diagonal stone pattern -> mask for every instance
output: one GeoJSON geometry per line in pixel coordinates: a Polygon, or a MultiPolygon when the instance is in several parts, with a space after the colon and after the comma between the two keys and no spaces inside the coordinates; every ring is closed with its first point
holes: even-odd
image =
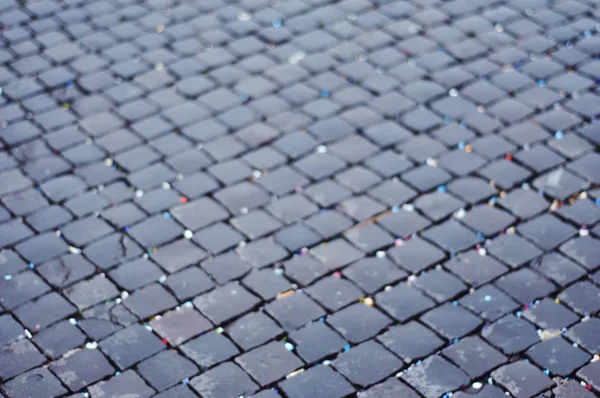
{"type": "Polygon", "coordinates": [[[0,397],[302,398],[307,397],[511,397],[590,398],[600,395],[600,138],[598,83],[600,76],[600,3],[596,0],[39,0],[0,0],[0,353],[0,397]]]}

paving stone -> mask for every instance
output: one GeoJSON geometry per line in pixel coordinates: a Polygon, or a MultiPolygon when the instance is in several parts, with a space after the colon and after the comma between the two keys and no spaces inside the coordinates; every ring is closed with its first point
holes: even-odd
{"type": "Polygon", "coordinates": [[[41,354],[33,343],[26,339],[21,339],[0,348],[0,360],[2,358],[3,368],[0,372],[0,378],[5,381],[23,372],[40,365],[46,361],[45,357],[41,354]]]}
{"type": "Polygon", "coordinates": [[[402,322],[407,320],[418,314],[423,312],[435,305],[434,301],[426,296],[418,290],[410,286],[406,283],[402,283],[376,295],[375,299],[379,306],[396,319],[402,322]]]}
{"type": "Polygon", "coordinates": [[[163,351],[158,354],[145,360],[138,365],[137,369],[139,373],[144,379],[148,380],[151,386],[158,391],[162,391],[197,373],[198,369],[192,362],[173,351],[163,351]]]}
{"type": "Polygon", "coordinates": [[[600,321],[596,318],[590,318],[588,321],[579,323],[573,326],[568,330],[566,335],[572,340],[591,353],[596,352],[600,346],[600,340],[594,330],[599,324],[600,326],[600,321]]]}
{"type": "Polygon", "coordinates": [[[347,340],[352,343],[357,343],[369,339],[389,325],[390,319],[378,310],[372,307],[359,303],[357,303],[342,310],[327,318],[327,322],[332,326],[347,340]]]}
{"type": "Polygon", "coordinates": [[[443,350],[443,354],[457,365],[472,378],[478,377],[506,362],[507,358],[503,355],[478,337],[467,337],[456,344],[455,344],[443,350]]]}
{"type": "Polygon", "coordinates": [[[151,332],[141,325],[133,325],[129,327],[121,330],[100,342],[99,346],[112,360],[120,369],[126,369],[132,365],[159,352],[164,348],[164,344],[151,332]]]}
{"type": "Polygon", "coordinates": [[[470,378],[463,372],[445,360],[438,356],[433,356],[407,371],[402,375],[402,379],[426,397],[429,398],[437,397],[449,391],[455,390],[467,384],[470,378]]]}
{"type": "Polygon", "coordinates": [[[523,361],[519,361],[502,367],[492,372],[492,377],[516,397],[529,397],[537,395],[552,386],[551,380],[540,371],[532,365],[523,361]]]}
{"type": "Polygon", "coordinates": [[[459,256],[457,256],[445,263],[445,267],[458,276],[465,282],[473,286],[480,286],[490,281],[507,272],[507,267],[490,256],[483,256],[473,249],[459,256]]]}
{"type": "Polygon", "coordinates": [[[538,336],[534,327],[526,321],[511,314],[510,314],[493,323],[482,331],[482,336],[492,344],[500,349],[504,354],[509,355],[522,351],[534,344],[540,341],[538,336]]]}
{"type": "Polygon", "coordinates": [[[496,286],[505,291],[514,298],[524,304],[531,303],[535,299],[548,295],[555,290],[555,286],[550,282],[541,276],[529,269],[523,269],[514,271],[502,277],[496,282],[496,286]]]}
{"type": "Polygon", "coordinates": [[[56,374],[69,389],[74,392],[103,379],[115,371],[113,367],[99,350],[82,349],[77,351],[70,356],[58,360],[51,364],[50,369],[54,374],[56,374]]]}
{"type": "Polygon", "coordinates": [[[302,292],[296,291],[291,294],[281,297],[265,306],[266,311],[286,330],[291,331],[300,328],[308,323],[325,315],[325,311],[315,302],[302,292]]]}
{"type": "Polygon", "coordinates": [[[24,373],[3,385],[2,389],[9,398],[16,398],[32,396],[39,394],[53,398],[67,393],[67,390],[63,387],[58,379],[48,370],[44,368],[38,368],[25,373],[24,373]]]}
{"type": "Polygon", "coordinates": [[[417,359],[423,358],[427,356],[443,345],[444,343],[436,334],[416,321],[411,321],[403,325],[397,325],[392,327],[387,331],[376,338],[381,342],[381,343],[400,357],[404,362],[409,363],[417,359]]]}
{"type": "Polygon", "coordinates": [[[583,351],[571,345],[563,339],[559,337],[545,341],[530,348],[526,353],[534,362],[547,369],[554,374],[563,375],[571,374],[574,370],[585,364],[591,357],[583,351]]]}
{"type": "Polygon", "coordinates": [[[81,345],[85,342],[86,338],[85,334],[80,331],[77,327],[66,321],[63,321],[47,329],[42,331],[35,336],[35,341],[41,348],[46,355],[54,359],[60,358],[64,354],[73,349],[81,345]]]}
{"type": "Polygon", "coordinates": [[[399,369],[402,365],[402,361],[386,350],[376,342],[369,340],[341,354],[332,364],[340,373],[353,383],[362,386],[370,385],[379,382],[399,369]]]}
{"type": "Polygon", "coordinates": [[[110,396],[114,396],[130,394],[136,395],[140,397],[150,397],[155,391],[144,383],[144,380],[132,370],[128,370],[122,374],[117,375],[106,381],[102,381],[94,385],[89,387],[90,394],[110,396]]]}
{"type": "Polygon", "coordinates": [[[299,356],[307,363],[313,363],[339,351],[348,343],[323,322],[313,322],[302,328],[289,334],[290,339],[296,344],[295,349],[299,356]]]}
{"type": "Polygon", "coordinates": [[[367,390],[359,392],[357,396],[360,398],[369,398],[381,396],[402,396],[408,398],[416,398],[418,397],[415,392],[408,387],[397,379],[393,377],[383,382],[372,387],[367,390]]]}
{"type": "Polygon", "coordinates": [[[236,282],[235,281],[197,297],[194,301],[194,306],[199,309],[201,313],[214,323],[219,324],[238,316],[252,308],[260,302],[258,298],[250,293],[236,282]]]}
{"type": "Polygon", "coordinates": [[[228,339],[224,335],[214,332],[208,332],[181,345],[182,352],[193,361],[202,369],[206,369],[216,364],[226,361],[239,353],[239,349],[228,339]]]}
{"type": "Polygon", "coordinates": [[[172,345],[177,346],[187,340],[212,328],[211,323],[192,308],[184,307],[167,313],[159,319],[155,319],[150,322],[150,325],[157,334],[172,345]]]}
{"type": "Polygon", "coordinates": [[[451,304],[445,304],[443,306],[433,309],[422,315],[420,319],[428,326],[443,336],[449,339],[459,338],[467,334],[476,328],[481,324],[481,320],[467,311],[457,305],[451,304]]]}
{"type": "Polygon", "coordinates": [[[342,397],[350,393],[354,392],[353,386],[347,382],[344,378],[332,370],[331,367],[322,365],[311,368],[307,371],[302,373],[296,377],[283,381],[280,385],[281,389],[291,398],[311,397],[321,395],[331,397],[342,397]]]}
{"type": "Polygon", "coordinates": [[[559,398],[567,397],[584,398],[591,398],[593,397],[592,393],[587,390],[575,381],[570,380],[566,382],[560,383],[557,387],[552,390],[555,395],[559,398]]]}
{"type": "Polygon", "coordinates": [[[190,381],[192,388],[204,397],[211,398],[215,398],[223,396],[236,396],[254,393],[259,387],[250,378],[246,373],[236,365],[230,362],[226,362],[198,376],[190,381]]]}
{"type": "Polygon", "coordinates": [[[597,392],[598,388],[598,374],[597,376],[598,364],[596,363],[591,363],[586,366],[577,372],[577,374],[580,378],[584,379],[587,384],[592,386],[597,392]]]}
{"type": "Polygon", "coordinates": [[[487,320],[494,321],[506,314],[518,308],[519,304],[500,290],[491,285],[485,285],[468,295],[462,297],[459,301],[461,304],[481,317],[487,320]]]}
{"type": "Polygon", "coordinates": [[[274,382],[302,366],[303,362],[293,354],[287,350],[281,342],[271,342],[241,355],[236,358],[236,362],[249,374],[263,386],[274,382]]]}

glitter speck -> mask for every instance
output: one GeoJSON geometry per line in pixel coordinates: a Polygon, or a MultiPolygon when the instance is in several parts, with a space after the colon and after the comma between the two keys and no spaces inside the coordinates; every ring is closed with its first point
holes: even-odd
{"type": "Polygon", "coordinates": [[[450,97],[457,97],[459,94],[458,90],[454,88],[450,89],[448,93],[450,97]]]}
{"type": "Polygon", "coordinates": [[[183,235],[185,239],[189,240],[190,239],[193,237],[193,232],[190,230],[185,230],[183,235]]]}
{"type": "Polygon", "coordinates": [[[484,296],[484,301],[486,302],[490,302],[492,299],[493,298],[489,295],[485,295],[487,296],[484,296]]]}

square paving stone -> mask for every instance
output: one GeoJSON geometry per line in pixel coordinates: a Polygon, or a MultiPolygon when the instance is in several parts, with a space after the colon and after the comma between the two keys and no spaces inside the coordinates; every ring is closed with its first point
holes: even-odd
{"type": "Polygon", "coordinates": [[[99,346],[111,359],[120,369],[127,369],[132,365],[159,352],[165,347],[158,337],[141,325],[133,325],[129,327],[121,330],[100,342],[99,346]]]}
{"type": "Polygon", "coordinates": [[[278,274],[275,270],[267,269],[252,272],[241,281],[245,286],[257,294],[266,301],[276,297],[280,293],[290,290],[293,288],[292,284],[284,277],[278,274]]]}
{"type": "Polygon", "coordinates": [[[330,355],[340,351],[347,345],[346,341],[340,337],[340,335],[335,332],[323,322],[314,322],[309,324],[305,327],[289,334],[289,338],[296,344],[295,349],[298,355],[307,363],[312,363],[322,359],[330,355]]]}
{"type": "Polygon", "coordinates": [[[459,300],[460,304],[464,306],[486,320],[494,321],[508,313],[518,308],[519,304],[494,286],[490,285],[486,285],[467,295],[464,296],[459,300]]]}
{"type": "Polygon", "coordinates": [[[362,291],[350,282],[337,276],[332,276],[320,280],[305,290],[310,296],[328,310],[334,312],[347,305],[359,299],[362,295],[362,291]]]}
{"type": "Polygon", "coordinates": [[[480,286],[490,281],[507,272],[509,269],[490,256],[482,255],[477,251],[472,250],[455,257],[443,265],[453,273],[461,278],[465,282],[473,286],[480,286]]]}
{"type": "Polygon", "coordinates": [[[355,284],[368,294],[372,294],[379,290],[385,286],[390,285],[405,277],[407,274],[388,259],[386,258],[369,257],[361,259],[344,269],[343,275],[354,282],[355,284]]]}
{"type": "Polygon", "coordinates": [[[523,312],[523,317],[543,329],[549,329],[560,330],[563,328],[568,327],[575,323],[579,320],[578,316],[560,304],[549,298],[545,298],[528,309],[523,312]]]}
{"type": "Polygon", "coordinates": [[[173,220],[166,219],[163,215],[156,215],[131,227],[128,233],[144,247],[149,248],[156,247],[168,242],[183,234],[184,229],[173,220]]]}
{"type": "Polygon", "coordinates": [[[507,213],[496,208],[485,205],[481,205],[472,208],[468,211],[465,217],[460,220],[462,222],[475,231],[480,232],[486,236],[491,236],[500,232],[515,222],[516,218],[507,213]]]}
{"type": "Polygon", "coordinates": [[[507,358],[492,347],[487,344],[477,336],[469,336],[443,350],[443,354],[449,359],[457,365],[472,378],[480,377],[484,374],[508,361],[507,358]]]}
{"type": "Polygon", "coordinates": [[[402,361],[396,357],[380,345],[372,340],[369,340],[341,354],[332,363],[336,370],[353,383],[362,387],[376,383],[393,374],[399,370],[403,365],[402,361]]]}
{"type": "Polygon", "coordinates": [[[548,214],[544,214],[533,219],[519,226],[518,231],[526,237],[534,242],[538,246],[544,249],[549,250],[554,248],[575,234],[576,230],[569,225],[561,221],[554,216],[548,214]]]}
{"type": "Polygon", "coordinates": [[[236,279],[242,276],[252,269],[251,265],[241,259],[240,256],[233,252],[229,252],[209,259],[201,263],[201,265],[203,270],[213,277],[218,284],[223,284],[233,279],[236,279]]]}
{"type": "Polygon", "coordinates": [[[116,304],[116,301],[112,301],[87,309],[83,311],[83,319],[76,324],[93,340],[99,340],[138,321],[138,318],[123,306],[116,304]]]}
{"type": "Polygon", "coordinates": [[[101,352],[100,350],[85,349],[81,349],[69,356],[58,360],[50,365],[50,370],[59,377],[66,386],[73,392],[77,391],[98,381],[103,379],[107,376],[114,373],[115,370],[101,352]]]}
{"type": "Polygon", "coordinates": [[[186,307],[180,307],[174,311],[170,311],[159,319],[155,319],[150,322],[150,325],[157,334],[174,346],[179,345],[185,341],[212,328],[212,324],[205,318],[192,308],[186,307]]]}
{"type": "Polygon", "coordinates": [[[469,381],[469,377],[462,371],[447,361],[438,356],[432,356],[421,363],[404,372],[401,378],[427,398],[436,398],[446,393],[460,388],[466,385],[469,381]]]}
{"type": "Polygon", "coordinates": [[[58,379],[48,370],[44,368],[38,368],[22,374],[16,378],[4,384],[2,388],[3,392],[10,398],[19,398],[32,397],[41,394],[46,397],[53,398],[67,393],[67,390],[63,387],[58,379]]]}
{"type": "Polygon", "coordinates": [[[189,241],[181,239],[162,247],[151,255],[151,259],[153,260],[165,270],[170,273],[177,271],[189,265],[194,264],[206,257],[206,253],[201,249],[189,241]]]}
{"type": "Polygon", "coordinates": [[[249,374],[263,386],[270,384],[282,378],[303,365],[303,362],[292,353],[285,348],[283,343],[279,342],[272,342],[247,352],[237,357],[236,362],[249,374]]]}
{"type": "Polygon", "coordinates": [[[527,398],[532,397],[552,387],[553,384],[550,379],[534,366],[523,361],[519,361],[502,367],[492,372],[492,378],[506,389],[517,398],[527,398]]]}
{"type": "Polygon", "coordinates": [[[123,396],[132,395],[144,398],[152,396],[155,392],[152,388],[148,387],[140,376],[132,370],[129,370],[121,374],[114,376],[106,381],[102,381],[89,387],[88,390],[92,396],[94,395],[111,397],[120,395],[123,396]]]}
{"type": "Polygon", "coordinates": [[[564,200],[574,194],[587,188],[590,185],[582,179],[562,168],[547,172],[533,180],[533,186],[542,191],[546,194],[558,200],[564,200]]]}
{"type": "Polygon", "coordinates": [[[291,331],[299,328],[318,318],[324,316],[327,312],[305,294],[299,291],[293,293],[282,297],[270,303],[265,306],[266,311],[286,330],[291,331]]]}
{"type": "Polygon", "coordinates": [[[404,241],[388,251],[388,255],[405,270],[416,273],[444,259],[445,253],[435,246],[422,239],[416,238],[411,238],[411,239],[404,241]]]}
{"type": "Polygon", "coordinates": [[[325,396],[333,398],[341,398],[354,392],[354,387],[340,375],[334,371],[328,366],[319,365],[311,368],[293,378],[287,379],[279,384],[281,389],[285,392],[288,397],[293,398],[306,398],[320,396],[325,396]]]}
{"type": "Polygon", "coordinates": [[[121,287],[129,291],[137,289],[159,279],[163,275],[163,271],[158,266],[146,259],[135,260],[123,264],[109,273],[110,277],[121,287]]]}
{"type": "Polygon", "coordinates": [[[220,221],[227,218],[229,215],[227,211],[220,205],[209,198],[200,198],[200,199],[190,202],[184,205],[173,208],[171,212],[175,218],[183,224],[187,228],[194,231],[198,229],[206,226],[216,221],[220,221]]]}
{"type": "Polygon", "coordinates": [[[23,337],[23,329],[21,325],[9,314],[5,314],[0,316],[0,346],[6,345],[19,338],[23,337]]]}
{"type": "Polygon", "coordinates": [[[534,344],[540,341],[535,328],[526,321],[511,314],[509,314],[493,323],[482,330],[481,334],[486,340],[499,349],[506,355],[511,355],[523,351],[534,344]]]}
{"type": "Polygon", "coordinates": [[[8,309],[12,309],[21,305],[41,295],[50,290],[50,287],[39,277],[32,271],[28,271],[11,278],[3,278],[0,282],[0,304],[1,304],[8,309]]]}
{"type": "Polygon", "coordinates": [[[33,343],[27,339],[21,339],[0,348],[0,360],[3,365],[0,369],[0,380],[5,381],[25,371],[40,365],[46,362],[46,358],[41,354],[33,343]]]}
{"type": "Polygon", "coordinates": [[[600,263],[598,256],[600,253],[600,248],[598,245],[599,241],[589,236],[585,236],[572,239],[560,246],[561,252],[572,258],[587,269],[590,270],[597,268],[600,263]]]}
{"type": "Polygon", "coordinates": [[[456,179],[449,183],[447,187],[448,191],[459,198],[467,202],[472,204],[488,198],[496,194],[497,192],[490,184],[482,179],[473,177],[461,177],[463,178],[456,179]]]}
{"type": "Polygon", "coordinates": [[[592,353],[598,352],[600,348],[600,336],[597,332],[597,329],[600,325],[600,320],[597,318],[591,318],[588,320],[577,324],[571,327],[567,332],[566,336],[570,339],[578,344],[589,352],[592,353]]]}
{"type": "Polygon", "coordinates": [[[378,305],[395,319],[403,322],[428,309],[434,306],[435,302],[416,289],[405,283],[401,283],[376,295],[375,299],[378,305]]]}
{"type": "Polygon", "coordinates": [[[470,230],[464,227],[455,221],[451,220],[436,226],[431,227],[424,232],[422,236],[427,239],[446,250],[452,253],[456,253],[474,246],[479,240],[475,234],[470,230]]]}
{"type": "Polygon", "coordinates": [[[393,326],[387,331],[377,337],[377,340],[401,358],[407,363],[411,363],[415,360],[426,357],[444,344],[444,341],[429,329],[415,321],[411,321],[405,324],[393,326]]]}
{"type": "Polygon", "coordinates": [[[227,333],[233,341],[245,351],[253,348],[270,340],[278,335],[284,332],[271,318],[261,312],[254,312],[243,316],[235,321],[226,328],[227,333]]]}
{"type": "Polygon", "coordinates": [[[137,370],[141,376],[149,382],[152,387],[158,391],[162,391],[190,377],[198,372],[198,368],[190,361],[175,351],[171,350],[165,350],[154,356],[143,361],[137,366],[137,370]]]}
{"type": "Polygon", "coordinates": [[[189,382],[192,388],[203,397],[210,398],[218,398],[227,396],[236,397],[242,395],[250,394],[254,392],[259,388],[245,372],[236,365],[230,362],[226,362],[196,377],[189,382]]]}
{"type": "Polygon", "coordinates": [[[415,280],[414,285],[425,292],[429,296],[433,298],[438,302],[443,302],[449,300],[466,290],[466,286],[457,278],[445,271],[436,269],[428,272],[423,273],[415,280]]]}
{"type": "Polygon", "coordinates": [[[541,276],[529,269],[524,268],[510,273],[500,278],[495,284],[514,298],[523,304],[531,303],[535,299],[540,298],[548,295],[556,289],[553,284],[541,276]]]}
{"type": "Polygon", "coordinates": [[[403,210],[398,210],[397,212],[385,215],[377,219],[377,222],[390,232],[399,237],[406,237],[430,225],[429,221],[415,212],[403,210]]]}
{"type": "Polygon", "coordinates": [[[136,291],[128,297],[124,304],[129,310],[141,319],[145,319],[176,306],[177,302],[162,285],[155,283],[136,291]]]}
{"type": "Polygon", "coordinates": [[[325,267],[331,270],[343,267],[354,261],[355,261],[364,256],[362,252],[356,249],[342,239],[336,239],[327,243],[323,243],[311,249],[310,252],[314,257],[322,262],[325,267]]]}
{"type": "Polygon", "coordinates": [[[386,327],[391,323],[391,319],[381,312],[373,307],[361,303],[357,303],[335,313],[327,318],[327,322],[343,336],[347,340],[352,343],[358,343],[374,336],[386,327]]]}
{"type": "Polygon", "coordinates": [[[225,336],[216,332],[208,332],[179,346],[183,353],[197,364],[203,370],[225,361],[231,358],[239,353],[239,349],[225,336]]]}
{"type": "Polygon", "coordinates": [[[600,290],[591,283],[587,281],[583,281],[574,284],[562,291],[558,297],[560,301],[572,308],[576,311],[584,315],[589,315],[597,312],[600,308],[600,290]]]}
{"type": "Polygon", "coordinates": [[[260,299],[250,293],[242,286],[237,282],[230,283],[198,297],[193,301],[194,305],[200,312],[217,325],[240,315],[260,303],[260,299]]]}
{"type": "Polygon", "coordinates": [[[575,398],[592,398],[595,396],[584,387],[575,380],[569,380],[559,383],[557,387],[552,390],[557,398],[566,398],[570,397],[575,398]]]}
{"type": "Polygon", "coordinates": [[[581,378],[587,382],[587,384],[591,386],[598,392],[600,385],[598,378],[598,371],[600,367],[598,361],[591,363],[581,369],[577,372],[577,376],[581,378]]]}
{"type": "Polygon", "coordinates": [[[582,350],[574,347],[561,337],[557,337],[544,341],[530,348],[526,353],[535,363],[548,370],[552,373],[564,377],[570,374],[583,365],[590,359],[590,355],[586,353],[582,350]]]}
{"type": "Polygon", "coordinates": [[[66,321],[64,321],[55,325],[36,334],[34,340],[41,348],[45,354],[53,359],[60,358],[62,355],[75,348],[82,345],[86,340],[86,335],[80,331],[77,327],[66,321]]]}
{"type": "Polygon", "coordinates": [[[444,192],[434,192],[434,193],[423,195],[414,201],[414,206],[423,213],[430,219],[436,222],[446,217],[463,206],[465,204],[451,195],[444,192]]]}
{"type": "Polygon", "coordinates": [[[219,253],[226,249],[230,248],[236,245],[244,239],[243,235],[227,224],[219,222],[196,232],[193,236],[193,241],[199,244],[201,247],[214,254],[219,253]]]}
{"type": "Polygon", "coordinates": [[[407,386],[394,377],[391,377],[385,381],[372,387],[367,390],[359,392],[357,396],[359,398],[372,398],[388,396],[392,397],[394,396],[408,398],[418,398],[417,394],[407,386]]]}
{"type": "Polygon", "coordinates": [[[44,262],[52,259],[66,253],[68,249],[67,244],[54,233],[53,232],[36,236],[16,245],[15,250],[21,254],[28,261],[35,264],[44,262]]]}
{"type": "Polygon", "coordinates": [[[469,333],[478,327],[481,323],[481,319],[455,304],[446,304],[429,311],[420,318],[425,324],[443,336],[449,339],[459,338],[469,333]]]}
{"type": "Polygon", "coordinates": [[[518,267],[544,253],[534,245],[530,243],[526,240],[514,234],[505,234],[493,239],[486,247],[489,253],[499,260],[514,268],[518,267]]]}
{"type": "Polygon", "coordinates": [[[498,203],[516,216],[522,219],[527,219],[541,212],[549,207],[549,203],[540,195],[529,189],[515,189],[499,199],[498,203]]]}
{"type": "Polygon", "coordinates": [[[525,181],[531,174],[528,170],[504,159],[498,160],[479,170],[481,176],[494,181],[499,186],[504,189],[508,189],[521,182],[525,181]]]}

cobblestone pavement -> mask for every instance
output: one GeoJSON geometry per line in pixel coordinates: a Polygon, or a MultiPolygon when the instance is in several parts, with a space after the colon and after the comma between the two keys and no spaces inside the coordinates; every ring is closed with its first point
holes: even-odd
{"type": "Polygon", "coordinates": [[[7,398],[102,397],[218,398],[465,397],[491,398],[516,397],[592,398],[600,396],[600,159],[599,99],[595,87],[600,78],[600,0],[340,0],[148,0],[0,0],[3,49],[0,53],[0,395],[7,398]]]}

